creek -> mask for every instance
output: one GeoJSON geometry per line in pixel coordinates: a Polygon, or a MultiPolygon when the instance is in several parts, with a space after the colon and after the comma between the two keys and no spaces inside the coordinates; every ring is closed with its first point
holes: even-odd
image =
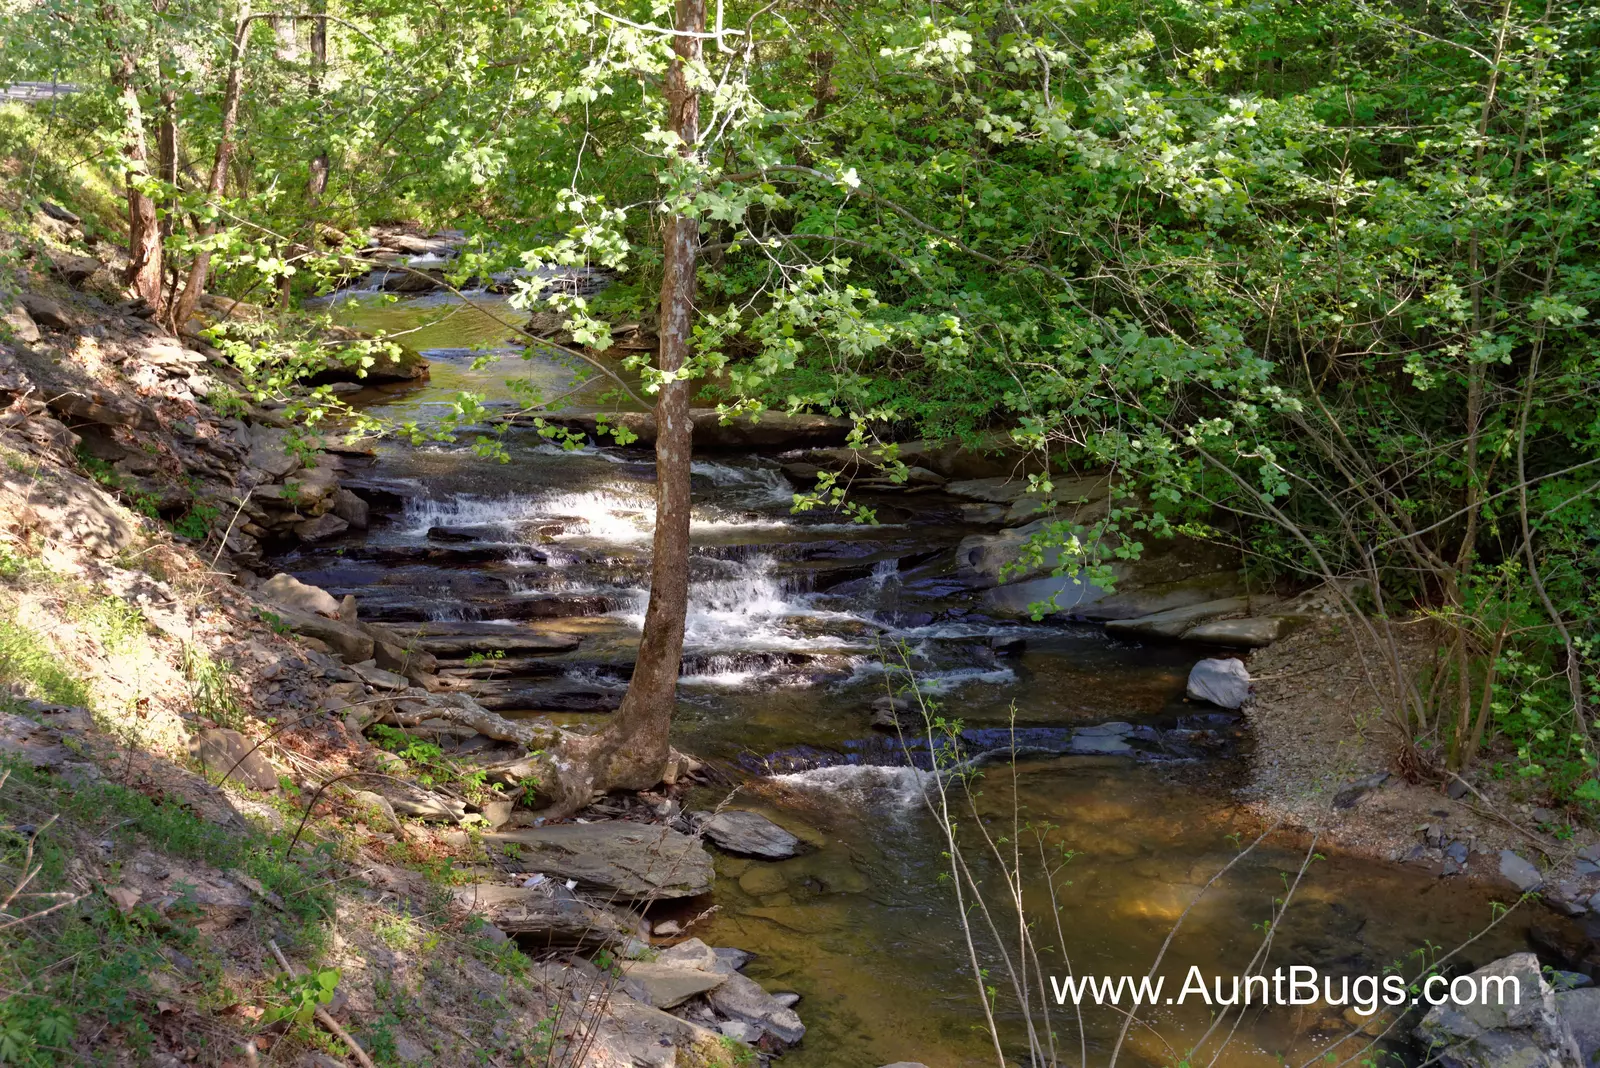
{"type": "MultiPolygon", "coordinates": [[[[935,824],[921,802],[927,759],[870,727],[870,704],[910,670],[946,714],[972,730],[969,747],[1000,746],[1014,723],[1038,753],[988,770],[973,812],[996,835],[1008,833],[1014,807],[1072,858],[1057,878],[1059,917],[1077,974],[1141,975],[1200,887],[1261,829],[1235,798],[1250,746],[1239,721],[1183,701],[1184,678],[1202,649],[1112,642],[1097,626],[991,620],[949,566],[957,543],[971,532],[955,500],[936,492],[865,495],[882,525],[855,526],[832,514],[790,514],[793,485],[770,455],[718,453],[696,459],[693,588],[675,745],[712,762],[729,784],[698,789],[689,806],[712,807],[737,786],[735,805],[764,811],[811,844],[805,855],[775,863],[719,855],[713,898],[657,908],[651,918],[688,920],[715,906],[691,933],[758,954],[746,972],[772,990],[795,990],[808,1036],[782,1062],[795,1068],[854,1068],[910,1059],[938,1068],[994,1063],[935,824]],[[1071,728],[1109,721],[1133,723],[1144,742],[1119,755],[1069,754],[1071,728]]],[[[586,447],[568,451],[520,428],[506,434],[510,464],[477,457],[467,444],[388,444],[346,483],[390,506],[367,534],[283,557],[278,565],[338,596],[356,594],[365,617],[381,621],[517,621],[519,628],[580,638],[576,651],[480,665],[486,704],[508,714],[540,708],[569,723],[601,719],[624,691],[646,601],[653,464],[648,450],[586,447]]],[[[1335,975],[1377,975],[1396,962],[1415,973],[1419,946],[1455,947],[1491,920],[1488,898],[1458,881],[1336,854],[1313,863],[1274,939],[1268,967],[1307,963],[1335,975]]],[[[574,368],[551,353],[515,347],[506,326],[447,297],[431,296],[341,311],[350,325],[398,331],[433,363],[429,380],[354,393],[351,400],[389,419],[431,421],[465,388],[510,406],[509,375],[580,403],[599,403],[607,382],[578,385],[574,368]],[[475,366],[484,351],[505,356],[497,366],[475,366]]],[[[1284,837],[1252,851],[1191,910],[1160,971],[1175,990],[1192,964],[1208,977],[1242,972],[1261,940],[1261,926],[1303,858],[1306,843],[1284,837]]],[[[1217,1063],[1229,1066],[1303,1064],[1349,1028],[1335,1007],[1251,1011],[1217,1063]]],[[[1205,1005],[1158,1006],[1153,1029],[1133,1028],[1124,1057],[1171,1065],[1210,1022],[1205,1005]]],[[[1523,946],[1523,927],[1506,922],[1458,958],[1474,967],[1523,946]]],[[[1085,1011],[1089,1060],[1103,1062],[1121,1021],[1109,1010],[1085,1011]]],[[[1050,904],[1036,883],[1027,900],[1040,924],[1050,923],[1050,904]]],[[[1062,1013],[1057,1026],[1077,1062],[1076,1025],[1062,1013]]],[[[974,849],[978,878],[997,891],[992,869],[974,849]]],[[[524,318],[494,298],[486,298],[508,320],[524,318]]]]}

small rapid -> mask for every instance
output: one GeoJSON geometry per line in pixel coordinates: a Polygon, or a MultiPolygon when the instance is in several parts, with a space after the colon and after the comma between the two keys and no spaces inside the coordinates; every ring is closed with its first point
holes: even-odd
{"type": "MultiPolygon", "coordinates": [[[[694,460],[689,612],[672,744],[709,762],[713,782],[682,797],[685,808],[756,807],[796,831],[806,850],[790,860],[767,862],[717,853],[714,898],[657,907],[651,920],[675,919],[707,942],[756,952],[748,973],[773,989],[795,990],[809,1033],[783,1063],[807,1068],[917,1060],[942,1066],[993,1064],[948,878],[947,844],[923,802],[958,772],[978,790],[960,797],[959,823],[1003,838],[1020,812],[1030,845],[1070,864],[1047,894],[1030,882],[1028,900],[1072,935],[1073,967],[1103,974],[1144,974],[1170,925],[1258,825],[1234,797],[1246,743],[1238,716],[1203,714],[1182,698],[1195,649],[1111,641],[1099,626],[998,617],[986,611],[986,590],[956,565],[964,539],[993,532],[956,498],[931,489],[861,491],[881,522],[863,526],[837,514],[791,510],[810,477],[774,452],[702,454],[694,460]],[[941,721],[932,731],[921,716],[924,705],[941,721]]],[[[566,449],[522,427],[500,438],[512,461],[501,465],[457,444],[383,445],[371,466],[346,471],[344,481],[376,502],[371,530],[338,543],[296,550],[276,564],[337,597],[356,595],[363,618],[446,636],[440,676],[503,716],[551,715],[581,726],[604,724],[627,689],[648,600],[655,469],[650,452],[597,443],[566,449]],[[510,638],[550,640],[561,652],[507,648],[510,638]]],[[[1338,859],[1318,867],[1310,903],[1284,920],[1270,965],[1311,963],[1374,974],[1424,941],[1454,946],[1487,912],[1480,898],[1404,868],[1338,859]]],[[[505,328],[526,315],[491,297],[491,316],[438,296],[373,306],[350,325],[401,329],[434,359],[431,382],[360,398],[395,419],[437,419],[456,390],[482,391],[491,406],[521,404],[511,374],[550,397],[576,389],[577,403],[602,406],[607,383],[579,389],[581,371],[505,328]],[[518,357],[502,367],[480,365],[484,352],[518,357]]],[[[1282,877],[1301,863],[1303,850],[1265,846],[1233,867],[1228,890],[1212,894],[1170,949],[1168,972],[1243,970],[1282,877]]],[[[1282,1063],[1307,1043],[1301,1024],[1264,1014],[1244,1027],[1234,1068],[1282,1063]]],[[[1523,937],[1508,925],[1473,948],[1486,963],[1523,937]]],[[[1006,893],[980,847],[964,879],[1006,893]]],[[[1203,1033],[1210,1015],[1172,1012],[1162,1021],[1178,1034],[1203,1033]]],[[[1147,1044],[1131,1051],[1140,1062],[1168,1063],[1170,1051],[1147,1044]]]]}

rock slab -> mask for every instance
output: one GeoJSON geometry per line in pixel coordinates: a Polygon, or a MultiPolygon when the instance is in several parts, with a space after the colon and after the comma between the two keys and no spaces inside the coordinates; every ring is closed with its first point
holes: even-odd
{"type": "Polygon", "coordinates": [[[713,815],[701,825],[706,837],[726,852],[777,860],[793,857],[800,849],[800,839],[758,813],[745,810],[728,810],[713,815]]]}
{"type": "Polygon", "coordinates": [[[696,840],[667,828],[621,821],[563,825],[525,829],[484,835],[484,842],[494,849],[507,852],[510,864],[520,871],[539,872],[574,880],[585,886],[614,892],[620,899],[635,901],[689,897],[709,892],[714,874],[710,854],[696,840]]]}
{"type": "Polygon", "coordinates": [[[226,729],[203,730],[190,740],[190,755],[198,760],[209,776],[214,777],[229,773],[229,781],[246,784],[262,791],[276,790],[278,782],[277,775],[270,762],[252,743],[237,731],[226,729]]]}

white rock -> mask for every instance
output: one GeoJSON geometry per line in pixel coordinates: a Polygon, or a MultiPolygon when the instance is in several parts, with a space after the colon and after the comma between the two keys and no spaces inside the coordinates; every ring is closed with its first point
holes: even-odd
{"type": "Polygon", "coordinates": [[[1199,661],[1191,670],[1187,684],[1187,696],[1192,699],[1207,701],[1224,708],[1238,709],[1250,698],[1250,677],[1243,663],[1236,659],[1222,659],[1210,658],[1199,661]]]}

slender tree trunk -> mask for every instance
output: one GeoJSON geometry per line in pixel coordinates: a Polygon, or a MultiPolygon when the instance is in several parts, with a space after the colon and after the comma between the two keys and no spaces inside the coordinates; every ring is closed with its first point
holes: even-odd
{"type": "MultiPolygon", "coordinates": [[[[214,202],[220,199],[225,187],[228,168],[234,148],[233,142],[242,87],[243,56],[252,20],[248,0],[241,3],[231,51],[219,139],[207,189],[208,197],[214,202]]],[[[186,284],[173,309],[172,323],[174,330],[181,331],[192,315],[207,284],[211,254],[203,248],[197,252],[186,284]]],[[[203,241],[216,235],[217,224],[214,218],[205,224],[201,237],[203,241]]]]}
{"type": "MultiPolygon", "coordinates": [[[[689,415],[690,385],[675,378],[661,385],[656,404],[656,521],[654,530],[650,596],[633,676],[621,706],[601,734],[568,742],[540,788],[551,815],[569,813],[586,804],[594,791],[649,788],[664,780],[673,759],[668,736],[676,702],[688,600],[691,493],[692,426],[689,415]]],[[[658,369],[669,374],[681,370],[688,355],[694,305],[698,223],[693,217],[670,215],[663,238],[664,268],[660,297],[658,369]]],[[[689,81],[687,66],[701,58],[701,38],[679,35],[673,40],[676,56],[665,77],[670,129],[679,137],[681,155],[692,156],[698,139],[698,94],[689,81]]],[[[676,26],[680,32],[704,33],[706,0],[676,0],[676,26]]]]}
{"type": "MultiPolygon", "coordinates": [[[[661,386],[656,405],[656,520],[654,532],[650,597],[635,669],[627,694],[606,732],[615,748],[603,777],[607,787],[647,788],[658,783],[669,755],[668,732],[675,707],[688,600],[691,487],[692,425],[689,414],[690,386],[686,379],[672,379],[661,386]]],[[[694,217],[670,215],[663,239],[664,264],[659,313],[659,369],[669,375],[680,370],[687,360],[694,304],[698,222],[694,217]]],[[[698,92],[689,84],[686,65],[700,60],[702,44],[699,37],[679,36],[673,40],[676,56],[665,77],[669,127],[678,137],[683,156],[694,154],[698,137],[698,92]]],[[[705,32],[705,0],[676,0],[677,28],[693,34],[705,32]]]]}
{"type": "Polygon", "coordinates": [[[125,132],[124,153],[129,221],[129,262],[123,280],[159,314],[163,307],[162,234],[154,200],[142,188],[149,175],[149,159],[142,111],[135,82],[137,62],[132,52],[118,52],[111,74],[123,113],[125,132]]]}
{"type": "MultiPolygon", "coordinates": [[[[160,95],[161,117],[158,132],[158,171],[161,181],[170,188],[176,188],[178,179],[177,132],[175,113],[176,90],[168,83],[164,85],[160,95]]],[[[164,284],[163,305],[168,305],[174,299],[178,282],[177,268],[171,257],[166,257],[164,268],[164,284]]],[[[173,229],[175,218],[171,213],[161,219],[159,230],[163,248],[173,229]]]]}
{"type": "MultiPolygon", "coordinates": [[[[315,100],[321,96],[322,79],[327,61],[327,20],[323,18],[312,19],[310,40],[311,68],[309,95],[315,100]]],[[[307,193],[309,205],[314,208],[319,206],[326,190],[329,166],[327,149],[324,143],[310,162],[307,193]]],[[[326,14],[326,0],[319,0],[314,9],[319,14],[326,14]]],[[[316,235],[314,230],[313,243],[314,248],[316,235]]]]}

